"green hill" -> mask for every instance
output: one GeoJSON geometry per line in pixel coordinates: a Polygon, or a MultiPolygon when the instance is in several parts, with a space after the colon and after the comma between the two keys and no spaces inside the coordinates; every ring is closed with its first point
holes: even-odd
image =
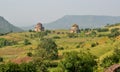
{"type": "Polygon", "coordinates": [[[67,15],[57,20],[50,23],[48,23],[44,24],[45,28],[48,29],[69,29],[72,25],[73,24],[75,23],[79,25],[80,28],[95,28],[102,27],[108,24],[111,24],[120,23],[120,17],[118,16],[105,16],[91,15],[67,15]]]}
{"type": "Polygon", "coordinates": [[[13,32],[19,32],[23,31],[23,30],[11,24],[6,20],[2,17],[0,15],[0,33],[4,33],[13,32]]]}

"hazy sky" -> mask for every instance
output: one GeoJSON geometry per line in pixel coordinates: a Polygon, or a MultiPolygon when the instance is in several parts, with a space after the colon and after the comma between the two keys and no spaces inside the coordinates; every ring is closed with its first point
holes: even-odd
{"type": "Polygon", "coordinates": [[[36,24],[37,22],[46,23],[54,21],[59,18],[63,17],[65,15],[107,15],[116,16],[120,16],[120,0],[0,0],[0,16],[2,16],[6,19],[11,23],[17,26],[26,26],[36,24]]]}

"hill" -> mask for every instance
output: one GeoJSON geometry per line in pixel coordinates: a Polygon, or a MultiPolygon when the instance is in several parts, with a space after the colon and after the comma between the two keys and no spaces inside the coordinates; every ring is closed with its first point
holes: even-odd
{"type": "Polygon", "coordinates": [[[108,24],[111,24],[120,23],[120,16],[105,16],[91,15],[67,15],[53,22],[44,24],[45,28],[48,29],[68,29],[72,26],[71,25],[75,23],[79,25],[80,28],[95,28],[102,27],[108,24]]]}
{"type": "Polygon", "coordinates": [[[0,33],[7,33],[12,31],[13,32],[19,32],[23,31],[23,30],[11,24],[6,20],[2,17],[0,15],[0,33]]]}

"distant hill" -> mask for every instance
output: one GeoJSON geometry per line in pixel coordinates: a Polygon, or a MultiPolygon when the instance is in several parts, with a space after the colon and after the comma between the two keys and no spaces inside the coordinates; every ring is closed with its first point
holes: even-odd
{"type": "Polygon", "coordinates": [[[120,23],[120,16],[104,16],[90,15],[67,15],[53,22],[44,24],[45,28],[48,29],[69,29],[72,25],[76,23],[77,24],[78,24],[80,28],[95,28],[102,27],[108,24],[111,24],[120,23]]]}
{"type": "Polygon", "coordinates": [[[2,17],[0,15],[0,33],[4,33],[13,32],[19,32],[23,31],[23,30],[11,24],[6,20],[2,17]]]}

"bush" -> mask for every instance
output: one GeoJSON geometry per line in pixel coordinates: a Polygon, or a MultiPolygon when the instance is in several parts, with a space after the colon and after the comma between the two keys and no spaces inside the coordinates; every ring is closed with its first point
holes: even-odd
{"type": "Polygon", "coordinates": [[[112,30],[111,28],[111,33],[117,32],[119,29],[120,28],[113,28],[112,30]]]}
{"type": "Polygon", "coordinates": [[[0,72],[37,72],[36,65],[33,63],[26,63],[18,64],[12,63],[8,63],[6,64],[0,64],[0,72]]]}
{"type": "Polygon", "coordinates": [[[32,53],[30,51],[29,53],[28,51],[27,56],[32,57],[32,53]]]}
{"type": "Polygon", "coordinates": [[[0,38],[0,47],[9,46],[17,44],[17,42],[13,40],[14,41],[10,41],[4,38],[0,38]]]}
{"type": "Polygon", "coordinates": [[[53,39],[60,39],[60,37],[58,36],[54,36],[53,39]]]}
{"type": "Polygon", "coordinates": [[[77,45],[76,48],[80,48],[80,45],[77,45]]]}
{"type": "Polygon", "coordinates": [[[106,32],[110,30],[106,28],[105,28],[98,28],[97,31],[100,32],[106,32]]]}
{"type": "Polygon", "coordinates": [[[70,38],[76,38],[78,36],[74,33],[69,33],[66,35],[70,38]]]}
{"type": "Polygon", "coordinates": [[[82,52],[78,53],[78,52],[73,51],[71,52],[64,53],[64,60],[62,60],[59,64],[59,68],[60,66],[63,70],[63,72],[93,72],[93,69],[97,64],[95,60],[96,57],[92,55],[88,52],[82,52]]]}
{"type": "Polygon", "coordinates": [[[3,62],[3,58],[1,56],[0,58],[0,62],[3,62]]]}
{"type": "Polygon", "coordinates": [[[59,47],[58,50],[64,50],[64,48],[63,47],[59,47]]]}
{"type": "Polygon", "coordinates": [[[28,39],[25,39],[24,41],[24,45],[30,45],[31,44],[28,39]]]}
{"type": "Polygon", "coordinates": [[[116,31],[117,32],[114,32],[108,35],[109,38],[114,37],[116,37],[120,35],[120,32],[116,31]]]}
{"type": "Polygon", "coordinates": [[[107,56],[107,57],[103,59],[101,66],[104,67],[108,67],[112,65],[120,62],[120,49],[116,48],[115,50],[114,48],[114,51],[112,55],[111,56],[107,56]]]}
{"type": "Polygon", "coordinates": [[[38,49],[42,48],[43,49],[47,52],[47,56],[48,55],[50,59],[57,59],[58,55],[58,51],[56,43],[51,39],[49,38],[45,38],[43,39],[42,39],[40,44],[38,45],[38,49]]]}
{"type": "Polygon", "coordinates": [[[91,47],[94,47],[98,45],[98,43],[96,42],[94,43],[93,44],[92,42],[91,47]]]}

